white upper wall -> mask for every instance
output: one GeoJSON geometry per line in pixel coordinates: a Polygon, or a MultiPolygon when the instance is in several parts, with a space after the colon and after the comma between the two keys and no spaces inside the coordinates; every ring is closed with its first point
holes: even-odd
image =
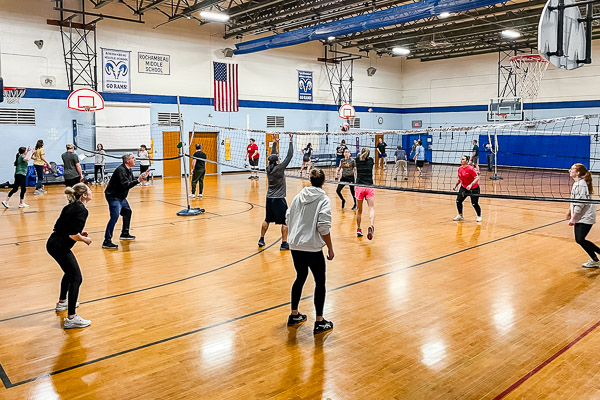
{"type": "MultiPolygon", "coordinates": [[[[221,51],[224,47],[234,47],[235,40],[222,40],[223,26],[215,24],[200,26],[197,21],[184,19],[156,28],[166,18],[152,10],[145,15],[146,25],[109,20],[99,21],[97,34],[98,50],[103,47],[132,51],[132,93],[143,94],[177,95],[208,98],[212,97],[212,61],[237,62],[240,69],[240,100],[297,102],[297,69],[314,71],[314,104],[333,104],[333,99],[324,65],[315,59],[324,55],[321,43],[314,42],[225,59],[221,51]],[[139,51],[171,55],[171,76],[137,73],[137,55],[139,51]]],[[[417,107],[484,104],[497,95],[497,54],[484,55],[429,62],[386,57],[355,61],[353,101],[355,105],[395,107],[417,107]],[[366,68],[371,64],[377,67],[377,74],[367,77],[366,68]]],[[[52,9],[54,3],[48,0],[0,0],[0,41],[2,74],[6,85],[41,88],[40,75],[51,75],[57,78],[57,89],[67,89],[66,75],[59,27],[47,25],[46,19],[58,19],[58,12],[52,9]],[[39,39],[44,40],[44,47],[40,51],[33,42],[39,39]]],[[[574,71],[563,71],[550,66],[541,87],[537,102],[599,99],[600,95],[597,84],[600,66],[590,65],[574,71]]],[[[102,8],[100,12],[131,17],[123,5],[113,4],[102,8]]],[[[596,55],[600,54],[600,44],[596,41],[593,47],[596,55]]]]}

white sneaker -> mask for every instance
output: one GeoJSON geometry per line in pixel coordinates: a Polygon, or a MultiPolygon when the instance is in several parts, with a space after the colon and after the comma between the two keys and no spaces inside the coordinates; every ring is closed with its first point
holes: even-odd
{"type": "Polygon", "coordinates": [[[2,205],[7,209],[11,208],[10,207],[7,201],[2,201],[2,205]]]}
{"type": "Polygon", "coordinates": [[[459,214],[460,215],[458,215],[452,219],[454,220],[452,221],[463,221],[464,219],[464,217],[463,216],[459,214]]]}
{"type": "Polygon", "coordinates": [[[482,222],[482,217],[480,216],[476,218],[476,222],[482,222]]]}
{"type": "Polygon", "coordinates": [[[70,318],[65,318],[64,321],[64,329],[80,328],[84,328],[90,325],[91,321],[90,320],[86,320],[82,318],[78,315],[76,314],[73,318],[69,319],[70,318]]]}
{"type": "Polygon", "coordinates": [[[199,193],[198,198],[203,198],[203,196],[204,195],[200,194],[199,193]]]}
{"type": "Polygon", "coordinates": [[[35,190],[33,194],[36,195],[42,195],[43,193],[43,192],[39,190],[35,190]]]}
{"type": "Polygon", "coordinates": [[[144,186],[148,186],[151,184],[148,182],[146,182],[142,185],[144,186]]]}
{"type": "Polygon", "coordinates": [[[189,197],[193,199],[197,196],[194,194],[190,194],[189,197]]]}
{"type": "Polygon", "coordinates": [[[595,261],[591,259],[586,262],[587,263],[582,264],[582,267],[587,268],[600,268],[600,261],[595,261]]]}
{"type": "Polygon", "coordinates": [[[20,203],[18,207],[21,208],[25,208],[30,207],[28,204],[24,203],[20,203]]]}
{"type": "Polygon", "coordinates": [[[46,194],[48,192],[46,190],[40,189],[40,191],[42,194],[46,194]]]}
{"type": "MultiPolygon", "coordinates": [[[[56,304],[55,311],[58,312],[64,311],[68,309],[68,301],[62,302],[64,303],[58,302],[56,304]]],[[[76,308],[79,307],[80,303],[78,301],[76,304],[76,308]]]]}

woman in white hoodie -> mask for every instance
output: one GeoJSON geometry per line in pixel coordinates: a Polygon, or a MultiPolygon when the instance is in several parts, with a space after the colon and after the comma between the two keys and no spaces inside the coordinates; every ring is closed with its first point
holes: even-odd
{"type": "Polygon", "coordinates": [[[302,290],[310,268],[315,282],[314,303],[316,311],[316,319],[313,331],[314,335],[329,331],[333,328],[333,323],[324,319],[323,314],[326,290],[325,284],[326,264],[322,249],[326,245],[328,249],[327,260],[333,260],[334,254],[330,233],[331,223],[331,205],[330,200],[321,187],[325,181],[325,173],[320,169],[313,169],[310,173],[311,187],[304,187],[300,193],[295,196],[286,214],[286,221],[289,228],[288,239],[297,276],[291,291],[291,314],[288,319],[288,326],[294,326],[305,322],[308,317],[297,310],[302,294],[302,290]]]}
{"type": "MultiPolygon", "coordinates": [[[[600,249],[597,245],[590,241],[586,240],[587,235],[596,221],[596,210],[595,205],[588,203],[571,203],[567,217],[570,226],[574,226],[575,240],[588,254],[591,259],[582,265],[585,268],[600,268],[600,261],[597,254],[600,254],[600,249]]],[[[572,187],[571,194],[571,199],[590,200],[593,192],[592,178],[591,174],[583,164],[576,163],[569,170],[570,177],[575,181],[572,187]]]]}

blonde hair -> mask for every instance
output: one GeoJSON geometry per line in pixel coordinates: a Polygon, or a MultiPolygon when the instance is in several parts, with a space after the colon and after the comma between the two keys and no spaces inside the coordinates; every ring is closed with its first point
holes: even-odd
{"type": "Polygon", "coordinates": [[[67,187],[64,191],[68,199],[69,203],[72,203],[76,201],[80,200],[81,196],[86,193],[90,189],[83,183],[78,183],[71,187],[67,187]]]}
{"type": "Polygon", "coordinates": [[[368,149],[369,148],[363,147],[360,152],[359,157],[360,161],[364,161],[368,158],[370,154],[370,150],[368,149]]]}
{"type": "Polygon", "coordinates": [[[580,163],[577,163],[573,165],[573,166],[577,172],[578,177],[582,179],[586,182],[590,194],[593,194],[593,190],[592,177],[591,173],[584,165],[580,163]]]}

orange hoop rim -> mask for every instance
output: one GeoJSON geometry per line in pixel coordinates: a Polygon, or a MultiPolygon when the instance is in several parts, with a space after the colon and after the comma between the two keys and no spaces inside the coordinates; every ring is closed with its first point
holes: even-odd
{"type": "Polygon", "coordinates": [[[540,55],[532,54],[527,54],[523,55],[517,55],[510,58],[510,63],[515,62],[517,61],[527,63],[547,63],[549,62],[545,58],[540,55]]]}

